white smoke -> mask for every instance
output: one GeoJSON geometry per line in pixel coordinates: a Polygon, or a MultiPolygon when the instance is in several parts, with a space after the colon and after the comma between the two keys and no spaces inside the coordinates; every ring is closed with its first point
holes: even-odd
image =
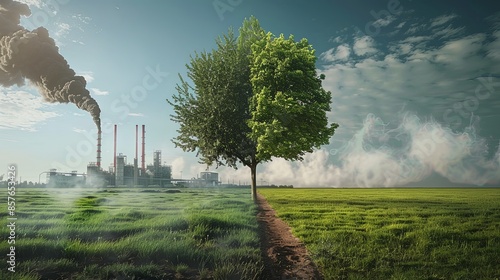
{"type": "Polygon", "coordinates": [[[319,150],[305,156],[303,162],[289,162],[282,159],[276,159],[265,165],[262,171],[258,174],[259,179],[263,177],[271,183],[276,184],[292,184],[297,187],[389,187],[400,186],[421,181],[429,176],[434,172],[446,178],[451,182],[469,184],[480,186],[488,184],[500,184],[500,148],[492,157],[488,155],[488,147],[485,139],[478,136],[475,129],[478,123],[472,123],[460,133],[456,133],[433,120],[421,121],[417,116],[409,114],[404,115],[396,126],[392,126],[370,113],[366,118],[362,128],[340,149],[337,160],[338,164],[331,163],[331,153],[326,150],[319,150]]]}
{"type": "MultiPolygon", "coordinates": [[[[173,160],[171,164],[172,170],[172,177],[175,178],[180,178],[181,172],[183,172],[185,168],[185,163],[184,158],[180,157],[178,157],[173,160]]],[[[188,174],[183,174],[186,175],[188,174]]]]}

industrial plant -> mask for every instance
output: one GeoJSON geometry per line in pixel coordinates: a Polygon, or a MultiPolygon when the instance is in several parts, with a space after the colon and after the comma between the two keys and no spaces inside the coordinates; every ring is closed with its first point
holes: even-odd
{"type": "Polygon", "coordinates": [[[142,125],[141,157],[140,166],[138,157],[139,147],[139,126],[136,124],[135,145],[135,157],[130,161],[127,160],[127,156],[121,153],[117,153],[117,125],[114,125],[114,138],[113,161],[108,170],[104,170],[101,165],[101,141],[102,133],[98,130],[97,143],[97,162],[90,162],[87,166],[87,172],[83,174],[73,171],[69,173],[59,172],[55,169],[51,169],[47,174],[47,186],[53,187],[76,186],[148,186],[156,186],[163,187],[181,184],[185,186],[212,186],[219,185],[218,173],[214,172],[201,172],[199,178],[193,179],[176,179],[172,178],[172,170],[171,166],[162,164],[162,152],[159,150],[154,151],[152,164],[146,165],[145,142],[145,125],[142,125]]]}

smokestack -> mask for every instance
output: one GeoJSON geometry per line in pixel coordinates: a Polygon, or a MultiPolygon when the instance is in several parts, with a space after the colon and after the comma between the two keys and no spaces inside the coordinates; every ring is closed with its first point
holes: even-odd
{"type": "Polygon", "coordinates": [[[101,137],[102,133],[100,129],[98,130],[97,147],[97,166],[100,170],[101,164],[101,137]]]}
{"type": "Polygon", "coordinates": [[[116,160],[117,156],[117,126],[115,123],[114,128],[114,158],[113,156],[114,162],[113,164],[114,170],[113,170],[116,174],[116,168],[117,168],[116,164],[117,164],[116,160]]]}
{"type": "Polygon", "coordinates": [[[136,150],[135,148],[135,159],[138,159],[138,125],[136,125],[136,133],[135,146],[136,150]]]}
{"type": "Polygon", "coordinates": [[[142,171],[145,175],[146,168],[145,170],[145,125],[142,125],[142,160],[141,158],[142,162],[141,165],[142,171]]]}
{"type": "Polygon", "coordinates": [[[0,0],[0,85],[7,87],[15,85],[20,86],[24,85],[27,78],[39,90],[45,101],[53,103],[73,103],[80,109],[88,111],[91,115],[99,131],[101,130],[100,117],[100,109],[97,103],[86,88],[86,80],[81,76],[77,76],[64,57],[60,54],[55,42],[49,35],[48,30],[43,27],[30,31],[20,25],[21,16],[30,16],[31,12],[28,5],[12,0],[0,0]]]}
{"type": "Polygon", "coordinates": [[[136,151],[135,149],[134,167],[134,185],[137,185],[138,181],[137,182],[138,174],[138,125],[136,125],[136,132],[135,145],[136,151]]]}

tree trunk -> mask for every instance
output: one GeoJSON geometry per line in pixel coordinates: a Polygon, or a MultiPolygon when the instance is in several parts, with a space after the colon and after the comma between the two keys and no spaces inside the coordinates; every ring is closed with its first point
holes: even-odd
{"type": "Polygon", "coordinates": [[[257,201],[257,197],[256,182],[256,170],[257,164],[252,162],[251,166],[250,164],[251,174],[251,191],[252,199],[255,203],[257,201]]]}

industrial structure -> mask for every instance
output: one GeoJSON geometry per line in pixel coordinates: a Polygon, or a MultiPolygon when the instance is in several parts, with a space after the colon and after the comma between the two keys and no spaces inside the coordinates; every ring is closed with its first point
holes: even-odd
{"type": "Polygon", "coordinates": [[[220,184],[218,176],[218,173],[214,172],[201,172],[200,175],[200,180],[206,184],[207,185],[212,185],[214,186],[220,184]]]}
{"type": "Polygon", "coordinates": [[[136,186],[145,186],[154,185],[165,186],[171,183],[171,166],[161,164],[161,151],[155,151],[153,155],[153,164],[146,166],[145,161],[145,125],[142,125],[142,140],[141,165],[139,168],[139,126],[136,124],[135,145],[135,156],[129,164],[126,155],[121,153],[117,154],[117,125],[114,125],[114,147],[113,164],[107,172],[101,169],[100,145],[101,139],[100,133],[98,136],[97,157],[97,163],[89,163],[87,169],[88,183],[92,185],[136,186]]]}
{"type": "Polygon", "coordinates": [[[45,172],[47,175],[47,187],[54,187],[59,188],[57,187],[78,186],[82,186],[86,184],[86,178],[85,174],[78,174],[76,170],[69,173],[59,172],[55,169],[50,169],[50,172],[45,172]]]}
{"type": "Polygon", "coordinates": [[[145,142],[145,125],[142,125],[140,167],[139,164],[139,126],[136,124],[135,147],[135,156],[131,162],[127,161],[127,156],[121,153],[117,153],[117,125],[114,125],[114,136],[113,161],[108,170],[104,170],[101,165],[101,148],[102,133],[98,130],[97,141],[97,153],[96,162],[90,162],[87,166],[87,174],[79,174],[75,171],[68,173],[59,172],[55,169],[51,169],[47,174],[47,182],[48,186],[60,187],[67,186],[85,185],[92,186],[158,186],[162,187],[169,186],[180,183],[187,186],[215,186],[220,184],[217,172],[201,172],[199,178],[187,179],[176,179],[172,178],[172,168],[168,165],[162,164],[162,152],[159,150],[154,151],[152,164],[146,165],[145,142]]]}

